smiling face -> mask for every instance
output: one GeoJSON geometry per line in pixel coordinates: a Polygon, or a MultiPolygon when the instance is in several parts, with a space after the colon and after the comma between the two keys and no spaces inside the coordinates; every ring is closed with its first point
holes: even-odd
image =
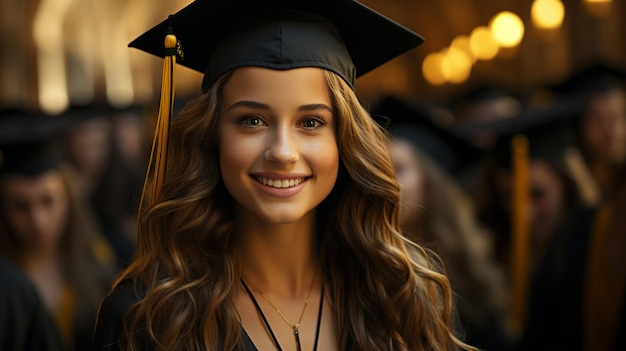
{"type": "Polygon", "coordinates": [[[339,167],[339,154],[336,137],[336,123],[328,87],[322,70],[315,68],[301,68],[284,71],[253,67],[246,67],[235,70],[223,90],[223,114],[220,122],[219,141],[220,171],[224,183],[237,205],[237,219],[270,224],[296,223],[312,212],[330,193],[336,181],[339,167]]]}

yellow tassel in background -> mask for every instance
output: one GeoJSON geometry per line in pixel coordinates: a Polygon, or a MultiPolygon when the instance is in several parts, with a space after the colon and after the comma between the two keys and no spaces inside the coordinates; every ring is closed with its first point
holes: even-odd
{"type": "Polygon", "coordinates": [[[513,166],[513,184],[511,234],[512,232],[511,251],[511,300],[510,323],[511,330],[514,336],[520,336],[525,326],[527,315],[529,292],[529,273],[530,247],[529,208],[530,194],[528,174],[529,170],[529,141],[525,135],[516,135],[511,142],[513,166]]]}

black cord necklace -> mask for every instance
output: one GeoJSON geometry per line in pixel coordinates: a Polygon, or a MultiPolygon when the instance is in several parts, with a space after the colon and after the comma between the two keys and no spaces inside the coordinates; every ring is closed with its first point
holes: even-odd
{"type": "MultiPolygon", "coordinates": [[[[242,277],[241,282],[247,293],[250,297],[269,332],[277,349],[280,351],[283,351],[270,325],[252,292],[242,277]]],[[[320,301],[318,313],[316,331],[314,343],[313,351],[317,350],[321,320],[322,313],[323,309],[324,293],[324,288],[322,284],[320,296],[320,301]]],[[[299,328],[300,324],[293,325],[289,322],[288,322],[294,330],[294,334],[296,343],[297,351],[302,351],[301,346],[299,335],[299,328]]],[[[272,304],[272,305],[277,311],[283,319],[285,319],[284,315],[272,304]]]]}

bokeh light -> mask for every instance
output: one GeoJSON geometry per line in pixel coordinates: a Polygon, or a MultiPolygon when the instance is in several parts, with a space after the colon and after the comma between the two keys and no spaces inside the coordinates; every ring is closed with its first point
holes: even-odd
{"type": "Polygon", "coordinates": [[[510,48],[519,45],[523,37],[525,29],[523,22],[518,15],[509,11],[503,11],[494,16],[490,22],[490,28],[495,38],[502,47],[510,48]]]}
{"type": "Polygon", "coordinates": [[[560,27],[563,21],[565,13],[565,9],[563,3],[559,0],[535,0],[532,5],[531,10],[531,14],[532,20],[535,26],[542,29],[554,29],[560,27]]]}
{"type": "Polygon", "coordinates": [[[607,17],[611,14],[612,6],[612,0],[584,0],[585,7],[590,14],[596,17],[600,18],[607,17]]]}
{"type": "Polygon", "coordinates": [[[422,72],[425,79],[429,84],[434,85],[442,85],[446,83],[446,78],[442,71],[442,63],[444,55],[439,52],[428,54],[425,58],[422,65],[422,72]]]}
{"type": "Polygon", "coordinates": [[[461,50],[455,47],[451,47],[443,52],[443,59],[441,63],[441,71],[448,82],[456,84],[462,83],[468,79],[470,75],[472,66],[471,58],[461,50]]]}
{"type": "Polygon", "coordinates": [[[470,35],[470,46],[472,53],[477,59],[482,60],[488,60],[492,59],[496,56],[498,52],[500,47],[498,43],[493,34],[489,28],[485,26],[479,26],[474,29],[470,35]]]}
{"type": "Polygon", "coordinates": [[[450,45],[451,49],[453,47],[458,49],[462,51],[471,59],[472,63],[476,63],[476,58],[473,54],[470,45],[470,40],[469,36],[465,35],[462,35],[455,38],[450,45]]]}

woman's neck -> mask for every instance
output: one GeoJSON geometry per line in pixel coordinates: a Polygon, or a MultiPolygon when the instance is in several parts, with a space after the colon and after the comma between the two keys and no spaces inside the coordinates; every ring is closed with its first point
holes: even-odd
{"type": "Polygon", "coordinates": [[[238,240],[236,253],[239,261],[243,278],[249,283],[264,292],[286,294],[293,297],[305,295],[309,290],[319,265],[319,249],[317,244],[315,224],[315,215],[311,215],[296,223],[273,225],[262,225],[242,222],[235,228],[238,240]]]}

